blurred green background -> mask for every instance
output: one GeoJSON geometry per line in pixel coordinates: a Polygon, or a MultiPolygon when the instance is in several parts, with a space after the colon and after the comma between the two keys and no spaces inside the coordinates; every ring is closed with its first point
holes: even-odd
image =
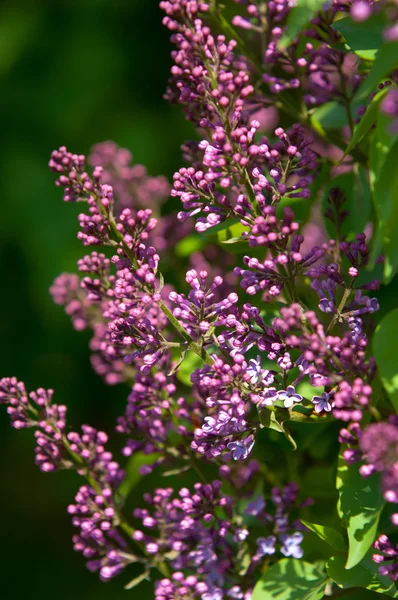
{"type": "MultiPolygon", "coordinates": [[[[169,33],[161,25],[162,14],[156,0],[34,0],[23,2],[12,0],[0,3],[0,119],[1,141],[0,177],[1,185],[0,254],[2,273],[0,321],[1,376],[14,375],[25,381],[28,388],[53,387],[56,391],[56,402],[69,405],[69,423],[76,426],[85,421],[111,432],[117,415],[123,411],[126,395],[125,387],[107,388],[91,370],[87,345],[89,334],[76,334],[61,307],[54,306],[47,292],[51,282],[61,271],[73,271],[82,249],[76,238],[78,207],[63,204],[61,191],[54,186],[54,175],[46,168],[51,150],[63,144],[77,153],[87,153],[93,143],[111,139],[133,151],[135,161],[145,163],[151,175],[163,174],[169,177],[181,164],[179,145],[191,131],[180,110],[163,101],[170,65],[169,33]]],[[[72,526],[64,507],[72,501],[79,483],[74,474],[58,473],[47,477],[34,466],[34,443],[31,431],[17,432],[9,428],[8,417],[0,410],[1,546],[1,596],[7,600],[19,597],[47,599],[125,598],[132,595],[123,590],[120,579],[105,585],[85,569],[83,558],[72,551],[72,526]]],[[[140,598],[152,598],[149,586],[139,590],[140,598]]]]}
{"type": "MultiPolygon", "coordinates": [[[[30,390],[42,386],[56,389],[56,402],[69,406],[69,423],[73,428],[87,422],[111,433],[117,416],[123,412],[127,393],[125,386],[107,388],[89,367],[88,332],[76,333],[61,308],[53,304],[47,290],[55,277],[62,271],[74,271],[77,259],[84,253],[76,237],[78,207],[64,204],[47,165],[51,150],[63,144],[75,152],[87,154],[92,144],[109,139],[133,151],[135,161],[146,165],[150,174],[171,176],[182,165],[180,143],[192,137],[192,130],[179,108],[168,105],[163,99],[171,63],[169,32],[162,27],[158,0],[11,0],[0,3],[0,129],[1,133],[0,184],[1,193],[0,254],[2,273],[2,293],[0,297],[0,376],[18,376],[30,390]]],[[[153,598],[152,585],[146,584],[130,593],[122,590],[130,575],[126,574],[105,585],[85,569],[83,558],[73,552],[71,539],[73,530],[65,507],[72,502],[80,481],[73,473],[41,474],[34,464],[34,442],[32,432],[11,430],[6,414],[0,409],[0,499],[1,597],[7,600],[17,598],[70,600],[132,598],[135,593],[143,600],[153,598]]],[[[315,510],[333,517],[335,503],[334,476],[338,424],[331,424],[328,430],[307,431],[303,425],[300,435],[306,440],[305,453],[293,455],[286,439],[271,431],[256,444],[257,453],[302,482],[304,494],[316,497],[315,510]]],[[[143,490],[157,485],[174,485],[174,481],[157,480],[156,474],[138,485],[133,500],[140,506],[143,490]]],[[[380,291],[383,313],[394,306],[395,296],[380,291]]],[[[308,552],[322,552],[316,537],[308,539],[308,552]]],[[[184,485],[189,484],[190,474],[184,476],[184,485]]]]}

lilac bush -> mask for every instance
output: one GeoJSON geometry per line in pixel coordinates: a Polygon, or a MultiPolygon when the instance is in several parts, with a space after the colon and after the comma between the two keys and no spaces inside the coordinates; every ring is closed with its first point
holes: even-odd
{"type": "Polygon", "coordinates": [[[108,434],[84,423],[76,432],[66,421],[67,407],[53,403],[53,390],[26,391],[25,385],[13,377],[0,380],[0,402],[6,406],[13,428],[35,428],[37,466],[44,472],[73,468],[83,480],[69,511],[74,529],[73,546],[104,582],[122,573],[126,581],[132,564],[142,572],[125,586],[130,589],[149,578],[157,600],[285,599],[339,597],[341,588],[365,588],[382,596],[398,597],[398,543],[398,389],[395,359],[398,348],[398,311],[384,312],[380,294],[398,271],[398,226],[396,157],[398,153],[398,8],[396,2],[363,0],[235,0],[232,17],[217,1],[163,0],[160,4],[174,49],[166,100],[179,105],[197,130],[197,138],[182,145],[183,164],[170,183],[163,177],[151,177],[142,165],[133,164],[130,152],[109,141],[94,146],[88,158],[61,147],[51,153],[49,165],[66,202],[81,202],[77,237],[88,252],[77,263],[77,273],[62,273],[49,289],[56,304],[63,306],[76,331],[90,330],[91,365],[107,385],[124,384],[128,398],[114,428],[122,441],[119,460],[107,449],[108,434]],[[321,462],[321,436],[329,438],[337,469],[335,506],[318,507],[306,488],[306,468],[321,462]],[[134,493],[132,479],[153,473],[164,483],[145,495],[133,511],[128,509],[128,495],[134,493]],[[197,481],[189,487],[181,480],[192,471],[197,481]],[[264,456],[267,440],[272,440],[273,457],[264,456]],[[179,475],[179,487],[166,484],[173,475],[179,475]]]}

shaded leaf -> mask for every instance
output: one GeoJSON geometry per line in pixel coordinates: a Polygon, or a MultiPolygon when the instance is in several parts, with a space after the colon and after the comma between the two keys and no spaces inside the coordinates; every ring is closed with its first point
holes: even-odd
{"type": "Polygon", "coordinates": [[[311,21],[318,11],[322,9],[325,3],[324,0],[297,0],[296,4],[289,13],[286,26],[287,30],[279,44],[279,48],[287,48],[308,23],[311,21]]]}
{"type": "Polygon", "coordinates": [[[382,382],[395,409],[398,413],[398,365],[397,361],[398,349],[398,309],[395,309],[386,315],[376,329],[373,339],[373,352],[379,371],[382,382]]]}
{"type": "Polygon", "coordinates": [[[309,219],[311,214],[312,203],[316,198],[316,189],[315,192],[311,194],[311,198],[292,198],[283,196],[276,206],[276,213],[278,217],[283,218],[283,214],[284,208],[288,206],[292,208],[294,212],[295,216],[295,220],[299,222],[302,225],[306,223],[309,219]]]}
{"type": "Polygon", "coordinates": [[[322,132],[327,135],[324,130],[331,129],[339,129],[343,127],[347,124],[347,117],[345,109],[342,105],[335,101],[327,102],[316,108],[311,115],[311,123],[317,131],[322,132]]]}
{"type": "Polygon", "coordinates": [[[345,567],[345,558],[342,556],[336,556],[329,559],[326,564],[327,572],[336,584],[343,589],[355,587],[362,587],[380,594],[384,594],[393,598],[398,598],[398,591],[395,585],[388,577],[380,575],[378,572],[379,565],[373,562],[372,557],[372,550],[370,550],[362,561],[352,569],[348,570],[345,567]]]}
{"type": "MultiPolygon", "coordinates": [[[[354,238],[358,231],[363,231],[372,218],[372,201],[370,185],[365,167],[359,165],[356,171],[341,174],[334,178],[325,186],[322,204],[323,212],[327,205],[327,200],[330,190],[335,187],[341,188],[346,197],[345,207],[349,213],[342,224],[341,235],[349,239],[354,238]]],[[[335,230],[334,226],[328,219],[324,219],[326,228],[332,239],[335,235],[335,230]]]]}
{"type": "MultiPolygon", "coordinates": [[[[397,139],[397,136],[391,135],[390,130],[391,118],[382,112],[379,112],[376,127],[372,137],[370,149],[370,182],[373,195],[374,193],[374,188],[386,159],[391,148],[397,139]]],[[[382,254],[383,244],[383,233],[381,215],[381,208],[374,197],[374,203],[377,215],[376,226],[376,230],[372,244],[371,255],[368,268],[373,269],[378,258],[382,254]]]]}
{"type": "Polygon", "coordinates": [[[345,17],[332,24],[332,28],[339,32],[344,38],[348,46],[359,56],[367,60],[374,60],[377,52],[383,42],[383,32],[386,26],[386,19],[384,13],[379,13],[372,16],[365,21],[361,22],[355,21],[350,17],[345,17]]]}
{"type": "Polygon", "coordinates": [[[343,445],[339,456],[336,486],[339,492],[339,512],[346,524],[349,543],[349,550],[345,569],[352,569],[362,560],[376,538],[377,528],[380,516],[385,503],[380,489],[378,473],[366,479],[359,474],[359,467],[357,463],[347,465],[342,456],[343,445]]]}
{"type": "Polygon", "coordinates": [[[297,450],[297,445],[289,430],[285,427],[284,422],[291,418],[288,409],[276,407],[275,411],[270,410],[265,407],[261,408],[261,406],[258,410],[262,426],[266,428],[272,429],[278,432],[282,433],[291,444],[293,448],[293,450],[297,450]]]}
{"type": "Polygon", "coordinates": [[[375,592],[373,592],[364,588],[360,589],[359,587],[358,589],[350,591],[349,594],[345,594],[342,598],[346,598],[348,600],[381,600],[380,595],[375,592]]]}
{"type": "Polygon", "coordinates": [[[283,424],[282,426],[283,421],[278,420],[276,416],[275,412],[268,409],[266,407],[262,408],[260,406],[259,411],[260,420],[263,427],[267,428],[272,429],[281,433],[283,433],[283,424]]]}
{"type": "Polygon", "coordinates": [[[315,533],[323,540],[327,543],[334,549],[340,552],[344,552],[347,551],[347,545],[342,534],[335,529],[322,525],[302,520],[300,521],[309,529],[315,533]]]}
{"type": "Polygon", "coordinates": [[[382,112],[380,112],[378,116],[376,127],[372,139],[370,151],[370,161],[371,183],[372,187],[373,187],[379,175],[385,160],[386,159],[391,148],[397,139],[397,136],[392,136],[389,130],[391,122],[391,118],[382,112]]]}
{"type": "Polygon", "coordinates": [[[327,579],[325,574],[321,573],[315,566],[302,560],[290,559],[282,559],[268,569],[260,581],[257,582],[253,592],[252,600],[319,600],[323,597],[327,579]]]}
{"type": "Polygon", "coordinates": [[[366,100],[371,93],[375,91],[379,82],[391,73],[394,69],[398,67],[398,42],[385,42],[380,48],[377,53],[375,61],[371,70],[368,76],[361,85],[354,98],[354,101],[361,101],[366,100]]]}
{"type": "Polygon", "coordinates": [[[363,139],[370,129],[375,122],[378,117],[379,111],[379,106],[381,101],[386,94],[389,88],[385,88],[379,92],[378,92],[371,102],[361,120],[355,129],[351,140],[343,156],[345,156],[363,139]]]}
{"type": "Polygon", "coordinates": [[[384,275],[384,282],[388,283],[398,271],[398,238],[397,234],[398,226],[398,171],[397,167],[398,147],[398,140],[396,140],[393,146],[388,153],[381,167],[379,167],[379,173],[374,184],[374,188],[373,197],[378,218],[378,224],[385,256],[384,275]]]}

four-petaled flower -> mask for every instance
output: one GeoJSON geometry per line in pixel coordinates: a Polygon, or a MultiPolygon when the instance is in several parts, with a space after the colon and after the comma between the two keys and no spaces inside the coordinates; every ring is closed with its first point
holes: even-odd
{"type": "Polygon", "coordinates": [[[245,514],[248,515],[255,516],[265,509],[266,504],[264,499],[262,496],[258,496],[255,500],[251,501],[247,506],[245,510],[245,514]]]}
{"type": "Polygon", "coordinates": [[[247,371],[251,378],[249,383],[253,384],[260,383],[264,385],[271,385],[274,381],[274,372],[267,370],[263,370],[261,367],[261,360],[260,356],[257,356],[257,359],[250,359],[248,364],[247,371]]]}
{"type": "Polygon", "coordinates": [[[278,392],[275,390],[277,389],[273,387],[265,390],[259,394],[259,395],[261,399],[260,406],[271,406],[278,398],[278,392]]]}
{"type": "Polygon", "coordinates": [[[258,356],[257,359],[250,359],[248,364],[247,371],[251,378],[250,382],[253,384],[257,383],[259,380],[260,376],[262,372],[260,360],[260,356],[258,356]]]}
{"type": "Polygon", "coordinates": [[[271,535],[266,538],[261,537],[257,539],[257,544],[258,548],[257,552],[259,556],[271,555],[275,553],[276,549],[275,550],[276,537],[272,535],[271,535]]]}
{"type": "Polygon", "coordinates": [[[327,392],[323,392],[321,396],[315,396],[312,398],[312,402],[315,406],[314,407],[315,412],[319,413],[323,411],[330,412],[332,408],[332,405],[330,401],[330,397],[328,393],[327,392]]]}
{"type": "Polygon", "coordinates": [[[234,441],[227,444],[228,449],[232,451],[232,455],[234,460],[243,460],[247,458],[250,453],[252,449],[254,444],[254,440],[250,438],[247,438],[243,441],[234,441]]]}
{"type": "Polygon", "coordinates": [[[300,532],[296,532],[291,535],[283,534],[279,537],[282,544],[281,552],[287,557],[300,558],[302,557],[304,552],[300,545],[303,540],[303,534],[300,532]]]}
{"type": "Polygon", "coordinates": [[[241,600],[244,598],[244,594],[240,587],[241,586],[236,585],[238,586],[234,586],[229,590],[228,595],[229,598],[233,598],[235,600],[241,600]]]}
{"type": "Polygon", "coordinates": [[[250,532],[246,529],[242,528],[236,530],[234,538],[237,541],[243,541],[248,537],[249,533],[250,532]]]}
{"type": "Polygon", "coordinates": [[[206,432],[207,433],[211,433],[213,432],[217,422],[216,421],[213,417],[209,416],[208,416],[204,418],[204,423],[202,426],[202,430],[206,432]]]}
{"type": "Polygon", "coordinates": [[[280,390],[277,395],[278,400],[283,400],[285,408],[291,408],[295,402],[300,402],[304,399],[301,395],[296,393],[293,385],[289,385],[286,390],[280,390]]]}
{"type": "Polygon", "coordinates": [[[213,589],[207,592],[206,592],[201,596],[202,600],[223,600],[223,594],[222,590],[213,588],[213,589]]]}

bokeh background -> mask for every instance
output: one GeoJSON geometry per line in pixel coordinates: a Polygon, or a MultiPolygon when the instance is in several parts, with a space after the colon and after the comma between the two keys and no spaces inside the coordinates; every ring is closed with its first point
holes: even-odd
{"type": "MultiPolygon", "coordinates": [[[[64,204],[47,165],[51,150],[63,143],[77,153],[87,153],[93,143],[111,139],[133,151],[135,160],[146,165],[150,174],[163,174],[169,177],[181,164],[179,145],[191,131],[180,110],[163,101],[170,65],[169,34],[163,27],[157,0],[8,0],[0,3],[0,179],[1,183],[0,252],[1,269],[0,320],[1,376],[14,375],[24,380],[29,390],[41,386],[55,388],[57,402],[69,404],[69,421],[75,425],[86,422],[110,430],[124,406],[127,391],[122,387],[108,389],[91,370],[87,345],[90,335],[76,333],[61,308],[53,305],[47,290],[55,276],[63,271],[73,271],[83,249],[76,239],[78,207],[64,204]]],[[[17,598],[46,599],[126,598],[130,594],[124,591],[120,580],[105,585],[85,569],[83,558],[72,551],[72,527],[64,506],[72,501],[79,482],[74,475],[65,472],[47,476],[39,472],[34,463],[34,443],[31,431],[17,432],[10,428],[5,413],[0,411],[0,500],[1,596],[7,600],[17,598]]],[[[139,590],[140,598],[152,598],[148,587],[139,590]]]]}
{"type": "MultiPolygon", "coordinates": [[[[117,416],[124,411],[126,387],[106,387],[90,368],[88,347],[89,333],[75,333],[62,308],[53,305],[47,289],[61,271],[74,271],[83,250],[76,238],[78,206],[65,205],[47,167],[50,151],[63,143],[74,152],[87,154],[92,144],[110,139],[133,151],[135,161],[146,165],[150,174],[171,176],[181,165],[180,143],[194,134],[179,108],[170,106],[163,100],[170,64],[169,32],[163,28],[157,0],[3,0],[0,4],[0,248],[1,279],[0,310],[0,376],[16,376],[26,382],[27,388],[52,387],[56,392],[56,401],[69,406],[69,423],[75,427],[87,422],[100,429],[112,431],[117,416]]],[[[34,441],[31,431],[12,431],[4,411],[0,411],[0,592],[3,599],[57,600],[110,599],[128,598],[153,599],[150,583],[128,593],[122,589],[128,574],[105,585],[85,569],[83,558],[73,552],[71,540],[73,529],[65,509],[73,499],[80,482],[74,473],[41,474],[34,464],[34,441]]],[[[334,478],[338,424],[331,424],[326,435],[321,430],[297,432],[305,444],[298,458],[294,458],[287,441],[273,431],[255,447],[270,465],[277,463],[294,480],[301,479],[305,494],[316,498],[316,508],[332,519],[335,503],[334,478]]],[[[155,486],[182,483],[157,479],[155,474],[136,485],[133,501],[139,506],[143,491],[155,486]]],[[[396,295],[379,292],[383,314],[394,306],[396,295]]],[[[310,537],[306,551],[323,553],[316,536],[310,537]]],[[[188,473],[182,484],[190,484],[188,473]]]]}

